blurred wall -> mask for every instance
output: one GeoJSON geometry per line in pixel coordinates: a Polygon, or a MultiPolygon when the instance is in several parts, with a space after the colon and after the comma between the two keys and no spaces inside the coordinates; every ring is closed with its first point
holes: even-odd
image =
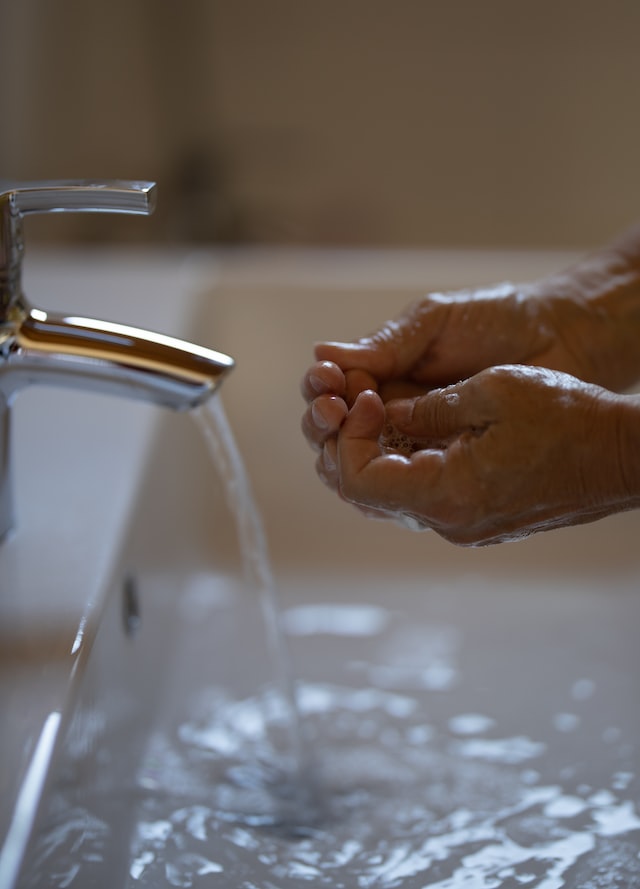
{"type": "Polygon", "coordinates": [[[0,150],[0,175],[5,178],[88,177],[155,178],[160,186],[158,214],[150,221],[67,217],[28,225],[40,237],[84,239],[118,238],[191,241],[368,245],[581,246],[599,242],[640,216],[640,4],[635,0],[452,0],[183,0],[178,4],[146,0],[118,0],[97,4],[79,0],[0,0],[0,99],[3,123],[0,150]]]}

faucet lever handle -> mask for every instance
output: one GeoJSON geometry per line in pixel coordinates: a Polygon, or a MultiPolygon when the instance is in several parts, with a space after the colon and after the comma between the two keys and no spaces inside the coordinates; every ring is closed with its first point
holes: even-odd
{"type": "Polygon", "coordinates": [[[0,180],[0,329],[21,297],[20,272],[24,248],[22,226],[22,216],[29,214],[55,212],[104,212],[149,215],[155,207],[155,183],[144,181],[98,180],[47,180],[17,183],[0,180]]]}
{"type": "Polygon", "coordinates": [[[106,212],[147,215],[154,211],[155,203],[155,183],[143,181],[101,180],[45,180],[23,183],[5,183],[0,180],[0,203],[8,202],[19,215],[52,212],[106,212]]]}

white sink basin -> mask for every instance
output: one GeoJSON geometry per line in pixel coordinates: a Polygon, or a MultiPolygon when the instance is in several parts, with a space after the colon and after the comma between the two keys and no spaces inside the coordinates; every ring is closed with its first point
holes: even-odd
{"type": "MultiPolygon", "coordinates": [[[[539,254],[306,254],[229,252],[190,261],[188,276],[177,257],[119,257],[78,266],[65,256],[56,269],[68,281],[94,272],[105,297],[81,309],[136,324],[147,323],[148,299],[158,296],[157,327],[229,353],[238,363],[221,392],[266,522],[316,795],[313,810],[284,824],[265,787],[277,772],[260,732],[265,712],[277,723],[271,681],[276,672],[255,595],[241,584],[235,529],[196,426],[183,416],[74,393],[26,392],[16,416],[17,450],[31,449],[15,480],[21,527],[0,554],[3,626],[15,632],[2,679],[12,730],[3,729],[3,795],[12,794],[4,825],[26,862],[3,853],[4,874],[19,873],[18,886],[91,886],[378,887],[539,886],[634,885],[640,878],[638,650],[638,515],[633,513],[506,547],[460,550],[438,539],[366,521],[322,488],[298,428],[302,407],[297,388],[315,338],[352,336],[375,325],[422,289],[531,277],[561,265],[567,257],[539,254]],[[126,291],[147,292],[138,316],[126,291]]],[[[37,301],[50,272],[44,258],[29,289],[37,301]]]]}

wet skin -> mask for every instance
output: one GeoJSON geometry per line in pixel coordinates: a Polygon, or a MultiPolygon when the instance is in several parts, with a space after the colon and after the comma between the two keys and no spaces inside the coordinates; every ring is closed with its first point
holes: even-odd
{"type": "Polygon", "coordinates": [[[302,391],[308,405],[302,423],[305,436],[318,455],[316,470],[325,483],[368,515],[393,519],[422,528],[432,528],[452,542],[469,545],[501,542],[546,529],[594,520],[610,513],[637,507],[640,501],[640,402],[636,396],[618,393],[640,378],[640,229],[634,229],[620,241],[560,275],[521,288],[506,284],[483,290],[428,295],[374,333],[353,343],[318,343],[315,362],[303,378],[302,391]],[[395,452],[385,446],[383,431],[387,423],[416,442],[414,454],[395,452]]]}

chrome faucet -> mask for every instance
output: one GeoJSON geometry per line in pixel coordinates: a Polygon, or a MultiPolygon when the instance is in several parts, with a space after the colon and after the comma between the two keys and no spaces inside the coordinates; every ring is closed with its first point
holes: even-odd
{"type": "Polygon", "coordinates": [[[149,215],[155,206],[155,184],[150,182],[88,181],[37,182],[14,184],[0,182],[0,542],[13,526],[10,448],[10,415],[12,401],[20,389],[31,384],[58,384],[138,398],[177,410],[191,409],[207,400],[233,365],[233,360],[227,355],[180,340],[125,325],[76,316],[51,313],[31,306],[22,294],[21,269],[24,249],[22,220],[26,214],[67,211],[123,213],[149,215]]]}

